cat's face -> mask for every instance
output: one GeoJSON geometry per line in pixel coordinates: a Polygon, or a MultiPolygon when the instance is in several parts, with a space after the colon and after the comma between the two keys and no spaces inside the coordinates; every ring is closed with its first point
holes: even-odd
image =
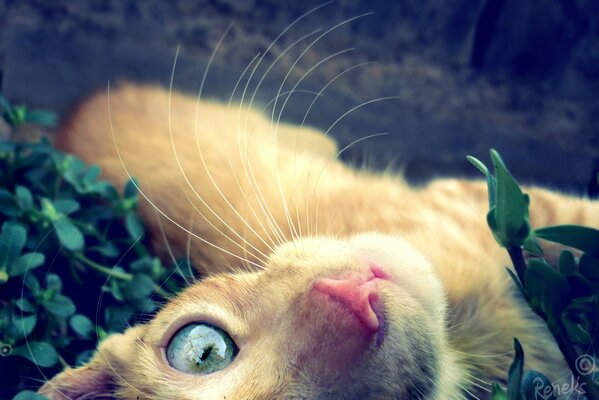
{"type": "Polygon", "coordinates": [[[446,351],[444,332],[445,302],[440,284],[428,262],[406,242],[398,238],[376,235],[361,235],[348,240],[304,239],[278,247],[261,271],[210,277],[192,286],[162,309],[150,323],[129,329],[125,334],[113,336],[102,343],[94,359],[85,367],[63,373],[46,384],[43,391],[57,398],[75,398],[92,393],[121,398],[191,399],[362,398],[440,399],[451,390],[453,366],[446,351]]]}

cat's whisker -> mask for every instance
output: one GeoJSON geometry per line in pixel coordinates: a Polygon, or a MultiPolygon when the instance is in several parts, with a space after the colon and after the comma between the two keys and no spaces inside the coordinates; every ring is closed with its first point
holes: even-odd
{"type": "MultiPolygon", "coordinates": [[[[365,16],[371,15],[374,13],[369,12],[345,20],[340,22],[322,33],[307,46],[300,54],[288,70],[280,85],[277,94],[277,98],[282,90],[291,73],[295,68],[299,62],[308,51],[317,43],[323,38],[330,33],[339,28],[349,23],[365,16]]],[[[275,121],[276,104],[276,100],[272,110],[271,119],[271,124],[275,121]]],[[[275,136],[276,134],[276,128],[275,130],[275,136]]],[[[277,123],[279,121],[277,118],[277,123]]]]}
{"type": "Polygon", "coordinates": [[[511,351],[495,354],[477,354],[465,352],[454,350],[454,352],[460,354],[465,355],[469,357],[484,358],[495,358],[513,354],[513,352],[511,351]]]}
{"type": "Polygon", "coordinates": [[[335,120],[325,131],[324,136],[328,136],[329,132],[344,118],[351,113],[356,110],[367,105],[383,101],[392,100],[396,100],[399,98],[396,96],[389,96],[385,97],[381,97],[363,102],[351,108],[335,120]]]}
{"type": "Polygon", "coordinates": [[[171,261],[176,267],[183,278],[187,286],[190,286],[190,283],[185,275],[183,274],[178,265],[177,260],[173,252],[169,242],[166,236],[165,230],[159,215],[154,209],[154,212],[162,240],[165,245],[165,248],[169,257],[171,261]]]}
{"type": "MultiPolygon", "coordinates": [[[[481,385],[481,384],[466,378],[463,379],[465,380],[472,385],[477,387],[482,390],[487,392],[491,392],[491,390],[486,386],[481,385]]],[[[470,375],[467,371],[466,374],[470,375]]]]}
{"type": "MultiPolygon", "coordinates": [[[[321,65],[337,56],[353,51],[356,48],[347,48],[334,53],[322,59],[310,67],[297,81],[291,89],[285,99],[282,105],[277,118],[277,126],[279,125],[282,115],[285,109],[292,94],[295,93],[298,87],[304,80],[308,75],[321,65]]],[[[278,96],[274,98],[277,99],[278,96]]]]}
{"type": "Polygon", "coordinates": [[[474,379],[479,382],[487,386],[488,387],[492,385],[488,382],[472,374],[466,370],[465,372],[470,378],[474,379]]]}
{"type": "MultiPolygon", "coordinates": [[[[189,270],[187,271],[194,285],[198,281],[195,275],[191,269],[192,264],[193,265],[191,257],[191,248],[192,236],[188,234],[185,249],[186,260],[189,270]]],[[[183,272],[179,263],[175,261],[177,269],[181,275],[185,280],[189,287],[188,279],[183,272]]],[[[194,229],[195,219],[191,217],[189,228],[190,233],[194,229]]]]}
{"type": "Polygon", "coordinates": [[[380,136],[384,136],[390,134],[387,132],[381,132],[379,133],[373,134],[362,137],[353,141],[347,145],[337,153],[335,157],[337,158],[345,151],[352,147],[356,144],[362,141],[372,138],[380,136]]]}
{"type": "MultiPolygon", "coordinates": [[[[311,198],[314,199],[316,196],[316,192],[320,181],[324,173],[328,167],[332,162],[336,159],[346,150],[350,148],[356,144],[367,139],[379,136],[387,135],[387,132],[384,132],[365,136],[354,141],[350,143],[340,150],[333,159],[327,161],[321,169],[312,189],[312,194],[311,198]]],[[[320,199],[317,199],[316,203],[315,216],[314,218],[317,224],[318,219],[320,203],[320,199]]],[[[331,225],[333,220],[331,219],[329,226],[331,225]]],[[[308,203],[306,203],[308,210],[308,203]]],[[[327,227],[327,233],[329,230],[327,227]]]]}
{"type": "Polygon", "coordinates": [[[345,74],[351,71],[360,67],[374,64],[378,64],[375,60],[370,62],[363,62],[352,66],[345,69],[329,80],[320,90],[315,96],[305,112],[301,122],[300,126],[304,126],[307,118],[311,110],[318,99],[319,98],[324,96],[323,94],[325,90],[339,78],[345,74]]]}
{"type": "MultiPolygon", "coordinates": [[[[281,107],[279,114],[277,118],[277,122],[276,126],[278,127],[284,110],[287,105],[291,95],[301,91],[297,88],[305,78],[313,71],[325,62],[330,60],[339,55],[341,55],[354,50],[354,48],[349,48],[336,52],[322,59],[309,68],[297,81],[291,89],[285,99],[281,107]]],[[[296,219],[300,237],[302,236],[301,227],[301,223],[299,215],[299,207],[295,206],[296,214],[296,219]]],[[[293,182],[295,182],[296,177],[295,173],[296,159],[296,151],[293,154],[293,182]]],[[[276,105],[277,98],[280,96],[276,96],[274,100],[276,105]]],[[[306,216],[308,216],[308,207],[306,211],[306,216]]],[[[275,137],[277,133],[277,130],[275,130],[275,137]]],[[[288,204],[285,200],[283,204],[288,204]]],[[[307,225],[309,228],[309,219],[307,225]]]]}
{"type": "Polygon", "coordinates": [[[118,160],[122,168],[129,180],[132,180],[134,186],[140,195],[147,201],[149,205],[157,211],[170,222],[183,231],[191,235],[198,240],[205,244],[239,260],[246,261],[254,266],[259,267],[260,265],[250,260],[247,260],[242,257],[227,250],[201,237],[185,228],[178,222],[172,218],[158,207],[151,199],[135,182],[123,159],[122,155],[118,147],[117,137],[112,119],[112,115],[110,103],[110,80],[107,87],[107,101],[109,124],[118,160]]]}
{"type": "MultiPolygon", "coordinates": [[[[280,85],[276,96],[271,115],[271,127],[274,122],[277,105],[277,100],[286,82],[294,69],[306,53],[317,43],[324,37],[336,29],[353,21],[367,15],[371,15],[373,13],[366,13],[345,20],[337,24],[325,31],[317,37],[305,48],[303,50],[288,70],[288,71],[280,85]]],[[[289,212],[286,198],[280,181],[280,177],[277,173],[277,184],[279,188],[279,192],[287,221],[290,228],[292,236],[298,234],[289,212]]],[[[291,95],[289,95],[284,102],[278,115],[274,129],[274,137],[276,143],[278,130],[280,122],[281,116],[288,101],[291,95]]],[[[304,78],[315,68],[323,62],[335,56],[335,53],[318,63],[303,76],[296,84],[295,89],[304,78]]],[[[349,50],[344,50],[343,52],[351,51],[349,50]]]]}
{"type": "MultiPolygon", "coordinates": [[[[320,31],[320,28],[298,39],[280,53],[262,75],[252,95],[249,105],[248,112],[252,105],[256,95],[267,75],[277,62],[292,48],[302,41],[320,31]]],[[[270,44],[262,56],[258,64],[260,64],[266,55],[287,31],[288,31],[297,23],[310,14],[332,2],[327,2],[314,8],[303,14],[287,26],[270,44]]],[[[248,80],[248,85],[251,80],[255,72],[258,65],[256,65],[248,80]]],[[[247,86],[242,95],[242,104],[246,94],[247,86]]],[[[257,186],[257,182],[252,171],[253,182],[257,186]]],[[[244,169],[249,180],[248,172],[244,164],[244,169]]],[[[263,197],[260,192],[258,187],[258,193],[260,193],[260,197],[263,197]]],[[[247,113],[246,115],[246,127],[247,125],[247,113]]]]}
{"type": "Polygon", "coordinates": [[[265,113],[275,101],[277,97],[279,98],[290,95],[290,94],[294,93],[298,93],[314,95],[314,96],[318,95],[318,93],[312,90],[300,89],[297,89],[293,90],[289,90],[282,92],[268,101],[262,108],[262,112],[265,113]]]}
{"type": "MultiPolygon", "coordinates": [[[[317,100],[323,96],[324,91],[338,79],[345,74],[360,67],[377,63],[375,62],[364,62],[352,66],[345,69],[328,81],[315,95],[303,116],[300,126],[303,127],[310,112],[317,100]]],[[[317,188],[316,189],[318,182],[316,182],[312,192],[312,196],[306,196],[306,222],[308,229],[308,233],[310,236],[315,233],[318,234],[318,218],[314,218],[314,227],[311,229],[310,208],[311,210],[310,204],[313,202],[317,188]]]]}
{"type": "MultiPolygon", "coordinates": [[[[319,28],[301,37],[290,45],[279,54],[262,75],[252,95],[249,105],[251,107],[256,96],[265,78],[277,62],[294,47],[299,43],[309,37],[323,30],[319,28]]],[[[309,15],[326,6],[334,2],[332,1],[328,1],[311,9],[297,18],[289,24],[287,26],[271,43],[263,54],[262,58],[266,56],[277,42],[294,26],[309,15]]],[[[261,59],[259,63],[263,60],[261,59]]]]}
{"type": "Polygon", "coordinates": [[[461,384],[459,383],[457,383],[457,387],[458,386],[471,398],[476,400],[480,400],[480,398],[478,397],[461,384]]]}
{"type": "MultiPolygon", "coordinates": [[[[258,203],[263,212],[275,235],[282,234],[277,238],[281,244],[285,241],[284,236],[274,219],[267,205],[261,192],[250,164],[251,175],[253,179],[251,179],[246,166],[244,155],[241,149],[239,130],[241,125],[240,120],[241,108],[238,117],[238,143],[239,153],[246,176],[250,183],[252,190],[256,190],[258,203]]],[[[285,28],[274,41],[272,41],[252,71],[248,79],[243,92],[240,103],[243,104],[246,93],[250,82],[258,66],[277,41],[294,25],[307,15],[325,5],[321,5],[301,16],[285,28]]],[[[249,107],[247,108],[244,126],[244,132],[247,132],[247,125],[248,115],[257,92],[265,77],[278,60],[282,56],[297,43],[305,39],[300,38],[279,55],[262,76],[252,96],[249,107]]],[[[256,214],[252,206],[250,206],[252,212],[267,235],[270,236],[262,224],[260,219],[256,214]]],[[[229,101],[229,107],[237,87],[237,83],[229,101]]],[[[246,142],[246,155],[247,153],[247,140],[246,142]]],[[[235,178],[239,185],[239,182],[236,176],[235,178]]],[[[312,35],[312,32],[305,37],[312,35]]]]}
{"type": "MultiPolygon", "coordinates": [[[[168,102],[168,124],[170,139],[174,157],[177,163],[180,172],[186,183],[198,199],[213,215],[243,241],[246,240],[232,227],[212,209],[198,192],[190,181],[181,163],[175,144],[172,125],[172,104],[171,100],[172,96],[172,89],[180,47],[178,47],[173,64],[169,89],[168,102]]],[[[218,187],[218,186],[212,177],[204,161],[202,154],[200,150],[200,155],[204,164],[206,172],[208,176],[215,186],[215,187],[228,204],[230,204],[218,187]]],[[[243,249],[241,245],[218,229],[221,234],[238,246],[243,249]]],[[[197,211],[199,211],[192,200],[188,196],[186,191],[183,191],[190,203],[197,211]]],[[[196,129],[196,142],[199,143],[198,136],[198,132],[196,129]]],[[[210,223],[206,217],[201,213],[200,213],[204,219],[210,223]]],[[[257,251],[260,252],[257,248],[253,248],[257,251]]],[[[196,124],[198,119],[196,114],[196,124]]]]}
{"type": "MultiPolygon", "coordinates": [[[[281,243],[285,241],[285,235],[277,224],[276,220],[270,211],[259,186],[258,182],[255,178],[251,165],[248,148],[251,138],[247,128],[247,121],[250,108],[246,109],[244,128],[242,129],[241,116],[242,106],[239,106],[237,116],[237,142],[239,155],[247,179],[250,185],[251,190],[256,192],[258,204],[272,232],[277,238],[278,242],[281,243]],[[244,146],[242,149],[242,137],[244,140],[244,146]]],[[[256,64],[245,84],[239,104],[243,104],[245,95],[252,76],[255,72],[258,64],[256,64]]],[[[228,107],[230,107],[233,98],[240,82],[251,64],[243,71],[236,84],[229,101],[228,107]]],[[[254,210],[250,204],[250,208],[255,217],[267,235],[271,238],[271,242],[276,245],[254,210]]],[[[243,193],[242,187],[235,174],[236,180],[242,193],[243,193]]],[[[259,56],[257,55],[252,62],[259,56]]]]}
{"type": "MultiPolygon", "coordinates": [[[[198,124],[199,104],[203,91],[204,86],[206,81],[208,72],[217,52],[221,45],[224,39],[233,25],[233,23],[231,23],[219,40],[216,46],[211,55],[208,63],[203,75],[198,93],[196,105],[195,129],[196,135],[196,145],[201,156],[203,160],[203,157],[199,145],[197,134],[199,130],[198,124]]],[[[260,224],[270,241],[274,246],[274,242],[268,233],[268,232],[262,225],[261,220],[257,218],[258,223],[260,224]]],[[[273,248],[263,240],[262,237],[252,230],[252,231],[272,252],[273,248]]],[[[233,168],[231,168],[239,187],[242,188],[238,180],[233,168]]],[[[230,105],[233,96],[233,92],[228,104],[230,105]]],[[[235,86],[236,88],[240,80],[239,79],[235,86]]],[[[242,217],[241,219],[248,225],[242,217]]],[[[243,190],[240,191],[244,194],[243,190]]],[[[204,169],[207,169],[206,165],[204,169]]],[[[231,162],[228,163],[231,165],[231,162]]],[[[252,228],[248,226],[250,229],[252,228]]]]}
{"type": "MultiPolygon", "coordinates": [[[[209,169],[207,164],[200,144],[199,135],[199,104],[201,93],[200,93],[196,104],[195,129],[196,148],[204,169],[211,183],[218,193],[228,206],[240,220],[255,236],[261,240],[263,244],[273,251],[273,247],[264,239],[259,235],[244,217],[239,212],[235,206],[233,206],[227,197],[220,188],[209,169]]],[[[238,237],[246,244],[259,253],[260,253],[263,258],[268,256],[250,242],[224,221],[224,219],[217,214],[198,193],[194,189],[194,192],[200,201],[224,224],[238,237]]],[[[228,161],[233,175],[238,182],[237,175],[234,170],[231,160],[228,161]]],[[[255,57],[244,71],[244,74],[255,60],[255,57]]],[[[229,237],[219,230],[220,233],[227,238],[229,237]]],[[[240,184],[239,188],[242,193],[244,192],[240,184]]],[[[269,240],[273,241],[269,236],[269,240]]]]}
{"type": "MultiPolygon", "coordinates": [[[[223,33],[211,55],[208,63],[203,75],[197,97],[195,119],[194,118],[196,146],[205,170],[213,184],[221,196],[245,225],[253,232],[255,236],[261,240],[266,247],[273,251],[273,247],[264,240],[239,213],[236,208],[231,205],[218,186],[212,175],[208,169],[200,146],[198,134],[199,132],[199,104],[210,67],[211,66],[217,52],[226,36],[233,25],[232,22],[224,33],[223,33]]],[[[244,241],[244,251],[247,251],[247,247],[248,245],[265,257],[267,256],[258,249],[250,242],[242,237],[234,230],[230,228],[234,233],[244,241]]],[[[214,215],[222,221],[222,219],[208,206],[204,200],[200,198],[203,204],[210,209],[214,215]]],[[[237,177],[231,165],[231,170],[233,173],[242,193],[241,186],[238,181],[237,177]]],[[[272,243],[274,244],[274,242],[266,230],[263,228],[265,233],[272,243]]],[[[261,221],[258,217],[257,219],[260,225],[262,225],[261,221]]]]}
{"type": "MultiPolygon", "coordinates": [[[[248,169],[244,163],[244,168],[246,171],[246,176],[253,182],[252,186],[256,186],[259,197],[259,203],[268,219],[268,213],[272,218],[272,215],[260,190],[252,168],[251,167],[251,162],[248,158],[248,169]]],[[[313,34],[311,33],[302,38],[301,38],[285,49],[267,69],[265,73],[262,76],[254,92],[250,101],[250,107],[262,82],[270,70],[279,59],[298,43],[305,38],[313,34]]],[[[280,243],[286,242],[285,236],[277,225],[277,230],[281,233],[281,237],[279,237],[280,243]]],[[[242,103],[245,96],[249,80],[248,81],[242,97],[242,103]]],[[[283,202],[284,211],[286,212],[286,216],[289,214],[286,208],[286,202],[283,202]]],[[[293,238],[294,232],[295,234],[292,224],[290,226],[292,229],[291,234],[293,238]]],[[[267,51],[270,49],[275,42],[272,42],[267,51]]],[[[244,158],[240,148],[239,150],[243,160],[244,158]]],[[[254,76],[255,68],[251,75],[254,76]]],[[[247,113],[246,115],[246,127],[247,125],[247,113]]],[[[290,222],[288,217],[288,223],[290,222]]],[[[276,141],[276,134],[275,139],[276,141]]]]}

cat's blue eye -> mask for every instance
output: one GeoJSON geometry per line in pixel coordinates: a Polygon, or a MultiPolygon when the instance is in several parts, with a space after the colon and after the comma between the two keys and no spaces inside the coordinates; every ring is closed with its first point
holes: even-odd
{"type": "Polygon", "coordinates": [[[212,325],[201,323],[191,323],[178,331],[171,339],[166,350],[166,356],[168,361],[172,367],[182,372],[192,374],[207,374],[221,370],[228,366],[234,359],[238,352],[238,348],[229,335],[224,331],[212,325]]]}

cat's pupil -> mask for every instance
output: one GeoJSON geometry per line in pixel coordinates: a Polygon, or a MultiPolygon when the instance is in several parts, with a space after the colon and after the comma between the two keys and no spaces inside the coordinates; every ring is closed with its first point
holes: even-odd
{"type": "Polygon", "coordinates": [[[200,361],[204,362],[209,356],[213,349],[213,348],[214,347],[210,346],[206,348],[205,348],[200,356],[200,361]]]}

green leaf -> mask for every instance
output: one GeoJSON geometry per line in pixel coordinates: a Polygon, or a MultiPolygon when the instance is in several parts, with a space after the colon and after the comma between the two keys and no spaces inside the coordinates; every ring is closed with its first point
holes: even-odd
{"type": "Polygon", "coordinates": [[[507,400],[507,394],[505,390],[500,386],[496,383],[494,383],[492,387],[491,398],[490,400],[507,400]]]}
{"type": "Polygon", "coordinates": [[[571,294],[572,298],[578,298],[585,297],[593,295],[593,290],[591,286],[590,282],[581,275],[577,273],[575,274],[569,275],[565,277],[571,290],[571,294]]]}
{"type": "Polygon", "coordinates": [[[535,237],[531,234],[525,241],[522,247],[525,251],[534,256],[541,256],[543,253],[543,251],[535,237]]]}
{"type": "Polygon", "coordinates": [[[41,211],[44,216],[50,221],[54,223],[59,220],[61,219],[61,215],[56,209],[51,201],[45,198],[41,198],[40,202],[41,206],[41,211]]]}
{"type": "Polygon", "coordinates": [[[78,201],[70,199],[61,199],[53,201],[54,208],[58,213],[67,215],[72,213],[80,209],[80,205],[78,201]]]}
{"type": "Polygon", "coordinates": [[[79,367],[82,366],[90,361],[95,353],[95,350],[89,349],[90,350],[85,350],[78,354],[75,360],[75,367],[79,367]]]}
{"type": "Polygon", "coordinates": [[[84,237],[80,230],[74,225],[68,217],[64,216],[64,217],[56,221],[54,224],[55,231],[61,244],[69,250],[73,251],[77,251],[83,249],[84,245],[84,237]]]}
{"type": "Polygon", "coordinates": [[[112,294],[112,295],[117,301],[121,302],[125,301],[125,297],[121,290],[119,283],[115,280],[110,280],[109,285],[110,286],[104,286],[103,289],[104,290],[112,294]]]}
{"type": "Polygon", "coordinates": [[[524,360],[524,353],[521,345],[518,339],[514,338],[514,346],[515,352],[514,359],[509,369],[508,382],[508,392],[507,396],[508,400],[522,400],[521,388],[521,384],[524,360]]]}
{"type": "Polygon", "coordinates": [[[83,184],[87,187],[92,187],[96,182],[101,173],[101,169],[99,166],[95,165],[90,165],[85,172],[83,176],[83,184]]]}
{"type": "Polygon", "coordinates": [[[479,160],[471,156],[466,156],[467,160],[484,174],[487,180],[488,193],[489,203],[489,209],[495,207],[496,201],[495,197],[496,193],[496,182],[494,176],[490,172],[486,166],[479,160]]]}
{"type": "Polygon", "coordinates": [[[0,284],[3,284],[7,282],[9,278],[9,276],[5,269],[0,269],[0,284]]]}
{"type": "Polygon", "coordinates": [[[20,310],[24,312],[28,312],[30,313],[35,311],[35,309],[33,305],[26,299],[22,297],[17,300],[16,301],[15,303],[20,310]]]}
{"type": "Polygon", "coordinates": [[[99,246],[93,246],[87,247],[87,251],[93,251],[98,253],[105,257],[111,258],[115,258],[121,255],[119,248],[111,242],[106,242],[99,246]]]}
{"type": "Polygon", "coordinates": [[[0,189],[0,213],[10,218],[15,218],[20,217],[22,213],[16,198],[8,191],[5,189],[0,189]]]}
{"type": "Polygon", "coordinates": [[[25,285],[31,292],[34,296],[35,296],[39,295],[41,288],[40,284],[37,278],[32,274],[28,274],[24,277],[23,281],[25,285]]]}
{"type": "Polygon", "coordinates": [[[496,190],[495,223],[498,237],[502,240],[501,246],[508,247],[514,245],[519,246],[523,244],[525,240],[529,235],[530,230],[528,222],[528,198],[523,194],[514,178],[512,176],[499,155],[495,150],[491,150],[491,158],[495,167],[496,179],[496,190]]]}
{"type": "Polygon", "coordinates": [[[576,260],[575,259],[573,253],[567,250],[565,250],[560,253],[560,257],[558,262],[559,272],[564,276],[576,274],[577,270],[576,260]]]}
{"type": "Polygon", "coordinates": [[[539,372],[532,370],[528,370],[522,379],[522,387],[521,389],[525,400],[536,400],[540,399],[547,400],[555,400],[556,398],[554,394],[553,387],[549,379],[539,372]]]}
{"type": "Polygon", "coordinates": [[[506,270],[508,274],[511,278],[515,284],[520,290],[522,294],[526,296],[526,291],[522,285],[522,284],[519,279],[516,275],[511,269],[507,268],[506,269],[506,270]]]}
{"type": "Polygon", "coordinates": [[[24,186],[18,185],[15,187],[16,199],[18,204],[21,210],[26,211],[32,209],[34,204],[33,196],[28,188],[24,186]]]}
{"type": "Polygon", "coordinates": [[[577,313],[573,313],[568,310],[564,314],[562,320],[564,326],[568,337],[571,342],[577,343],[585,345],[589,345],[592,341],[591,335],[583,322],[579,320],[579,317],[577,313]]]}
{"type": "Polygon", "coordinates": [[[48,400],[48,398],[44,396],[28,390],[27,390],[19,392],[16,396],[14,396],[12,400],[48,400]]]}
{"type": "Polygon", "coordinates": [[[593,228],[575,225],[556,225],[537,229],[534,231],[535,235],[539,238],[569,246],[583,251],[599,258],[599,230],[593,228]]]}
{"type": "Polygon", "coordinates": [[[126,216],[126,220],[125,221],[127,230],[129,234],[132,239],[137,240],[142,237],[143,237],[144,233],[144,229],[142,224],[137,215],[133,212],[129,212],[126,216]]]}
{"type": "Polygon", "coordinates": [[[90,319],[84,315],[80,314],[74,314],[70,319],[70,325],[73,330],[80,336],[85,338],[89,338],[94,329],[94,326],[90,319]]]}
{"type": "Polygon", "coordinates": [[[104,312],[105,324],[109,331],[110,332],[121,332],[125,330],[129,325],[129,321],[133,316],[133,309],[129,306],[108,306],[104,312]]]}
{"type": "Polygon", "coordinates": [[[26,113],[24,120],[25,122],[30,123],[41,125],[49,127],[55,127],[57,123],[57,116],[53,113],[45,111],[35,110],[31,110],[26,113]]]}
{"type": "Polygon", "coordinates": [[[62,291],[62,281],[59,275],[53,273],[49,273],[47,276],[45,283],[45,288],[46,290],[50,290],[54,293],[61,293],[62,291]]]}
{"type": "Polygon", "coordinates": [[[21,252],[26,242],[27,237],[27,233],[24,227],[11,221],[8,221],[3,224],[0,236],[0,269],[3,267],[8,267],[12,262],[21,252]]]}
{"type": "Polygon", "coordinates": [[[144,300],[148,298],[154,291],[154,281],[148,275],[139,273],[134,275],[134,278],[123,286],[123,292],[127,299],[134,301],[144,300]]]}
{"type": "Polygon", "coordinates": [[[531,259],[528,263],[528,267],[525,274],[525,286],[533,309],[542,311],[546,316],[548,320],[559,321],[561,312],[567,307],[571,300],[571,291],[566,279],[548,265],[544,260],[536,259],[531,259]]]}
{"type": "Polygon", "coordinates": [[[141,258],[136,260],[131,263],[130,262],[129,269],[133,272],[141,272],[146,273],[151,275],[153,271],[153,261],[154,260],[149,257],[143,257],[141,258]]]}
{"type": "Polygon", "coordinates": [[[124,198],[127,199],[137,199],[138,191],[138,183],[136,179],[134,178],[130,178],[132,179],[129,179],[125,186],[124,191],[124,198]]]}
{"type": "Polygon", "coordinates": [[[19,276],[24,275],[27,271],[32,270],[40,266],[45,262],[45,257],[43,253],[37,252],[31,252],[22,255],[15,259],[9,267],[8,271],[11,277],[19,276]]]}
{"type": "Polygon", "coordinates": [[[70,316],[75,313],[76,309],[75,305],[70,298],[61,294],[57,294],[50,299],[51,300],[42,301],[42,304],[47,311],[56,316],[65,318],[70,316]]]}
{"type": "Polygon", "coordinates": [[[579,263],[579,269],[581,274],[586,278],[591,281],[599,281],[599,258],[594,257],[587,253],[584,253],[581,257],[579,263]]]}
{"type": "Polygon", "coordinates": [[[36,325],[37,321],[37,315],[22,316],[15,315],[13,320],[14,320],[15,327],[18,331],[19,335],[19,339],[23,338],[27,336],[32,332],[36,325]]]}
{"type": "Polygon", "coordinates": [[[58,361],[58,355],[53,346],[46,342],[29,342],[28,345],[23,346],[13,349],[11,355],[19,356],[27,359],[42,367],[46,368],[54,366],[58,361]]]}

